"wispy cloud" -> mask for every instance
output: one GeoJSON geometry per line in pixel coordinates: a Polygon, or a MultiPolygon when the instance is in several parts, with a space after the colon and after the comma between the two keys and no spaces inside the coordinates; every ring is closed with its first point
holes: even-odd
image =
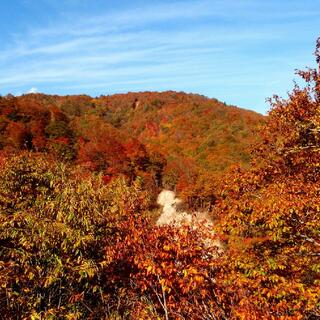
{"type": "Polygon", "coordinates": [[[34,87],[30,88],[30,90],[26,93],[37,93],[38,92],[38,88],[37,87],[34,87]]]}
{"type": "MultiPolygon", "coordinates": [[[[23,32],[17,33],[0,53],[0,93],[11,91],[18,92],[37,91],[37,85],[49,92],[65,93],[70,92],[85,92],[93,95],[117,91],[151,89],[176,89],[190,91],[196,91],[236,103],[237,95],[243,97],[245,84],[248,88],[248,96],[253,95],[263,109],[266,88],[275,83],[273,79],[283,79],[279,66],[288,71],[294,65],[292,57],[288,58],[280,45],[284,40],[289,51],[297,36],[315,25],[320,12],[315,6],[309,5],[303,6],[296,0],[292,0],[296,5],[288,8],[281,4],[276,6],[275,0],[263,3],[251,0],[228,1],[214,0],[191,0],[143,4],[127,9],[122,8],[87,14],[83,12],[74,15],[69,12],[56,17],[56,21],[48,21],[46,25],[36,26],[30,21],[28,27],[23,32]],[[261,88],[250,93],[250,87],[261,88]]],[[[299,52],[305,57],[308,48],[300,47],[299,52]]],[[[244,107],[251,99],[241,99],[244,107]]]]}
{"type": "Polygon", "coordinates": [[[194,1],[188,0],[186,1],[175,1],[164,3],[142,5],[132,8],[119,10],[107,13],[101,13],[93,16],[84,14],[79,18],[74,21],[74,17],[66,17],[64,24],[59,26],[53,25],[43,29],[31,29],[32,36],[39,37],[57,36],[62,33],[71,36],[104,34],[107,32],[116,32],[139,27],[143,27],[147,25],[172,21],[191,19],[191,20],[198,19],[202,17],[210,17],[223,13],[223,10],[215,11],[212,10],[212,0],[198,0],[194,1]]]}

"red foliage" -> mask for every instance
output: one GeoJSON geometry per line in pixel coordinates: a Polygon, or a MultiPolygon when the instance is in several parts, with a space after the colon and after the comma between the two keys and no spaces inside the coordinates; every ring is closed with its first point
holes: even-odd
{"type": "Polygon", "coordinates": [[[107,260],[105,272],[111,286],[116,286],[119,293],[128,297],[145,296],[153,303],[159,313],[171,319],[179,319],[183,318],[202,319],[206,316],[213,316],[220,317],[225,314],[224,309],[220,303],[218,293],[219,289],[215,285],[215,273],[216,261],[218,254],[215,245],[208,245],[211,236],[213,242],[215,238],[207,233],[207,242],[202,241],[203,233],[186,227],[178,229],[171,227],[150,227],[148,221],[138,216],[129,215],[126,220],[117,227],[121,234],[116,245],[107,247],[106,256],[107,260]]]}
{"type": "Polygon", "coordinates": [[[27,129],[22,123],[16,122],[9,122],[9,123],[6,128],[7,144],[15,148],[19,148],[24,149],[29,148],[30,144],[30,134],[27,129]]]}
{"type": "Polygon", "coordinates": [[[109,175],[104,175],[102,178],[103,181],[106,185],[109,184],[110,180],[111,182],[112,177],[109,175]]]}

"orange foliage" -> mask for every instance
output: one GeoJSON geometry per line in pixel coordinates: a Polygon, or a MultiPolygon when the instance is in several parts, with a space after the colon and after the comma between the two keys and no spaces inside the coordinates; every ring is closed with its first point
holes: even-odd
{"type": "Polygon", "coordinates": [[[271,101],[272,108],[267,118],[200,96],[173,92],[118,95],[93,99],[87,96],[63,97],[40,95],[0,98],[0,171],[2,179],[0,186],[0,306],[3,318],[130,319],[253,319],[318,319],[320,314],[320,234],[320,38],[316,50],[317,68],[297,72],[306,82],[305,87],[295,86],[287,100],[276,96],[271,101]],[[205,227],[157,227],[147,217],[156,218],[153,199],[161,187],[176,189],[191,208],[213,209],[213,231],[205,227]],[[246,147],[258,142],[252,152],[251,165],[246,147]],[[254,134],[260,122],[265,122],[259,138],[254,134]],[[223,243],[221,251],[215,246],[217,239],[223,243]]]}
{"type": "MultiPolygon", "coordinates": [[[[207,234],[207,242],[202,241],[203,233],[185,227],[178,229],[171,227],[151,227],[148,221],[138,216],[129,215],[126,220],[117,227],[121,232],[121,236],[118,240],[117,244],[107,247],[105,273],[109,286],[116,286],[117,290],[115,294],[125,295],[134,300],[138,296],[145,296],[152,303],[159,314],[165,315],[166,319],[179,319],[183,318],[202,319],[207,316],[213,316],[220,317],[224,316],[224,311],[218,294],[219,290],[215,284],[215,276],[218,256],[217,247],[208,244],[209,239],[215,240],[214,236],[207,234]]],[[[129,307],[124,304],[120,309],[129,307]]]]}
{"type": "Polygon", "coordinates": [[[233,299],[230,308],[231,318],[251,319],[316,319],[320,313],[319,305],[320,279],[319,251],[320,241],[319,231],[320,223],[319,189],[320,143],[320,38],[317,45],[316,57],[319,69],[312,69],[298,73],[306,82],[306,86],[301,88],[296,85],[287,100],[276,97],[271,101],[272,105],[266,126],[263,131],[263,139],[261,145],[256,149],[253,168],[247,172],[235,171],[226,179],[216,211],[220,218],[220,230],[228,236],[228,248],[222,268],[220,283],[221,287],[225,287],[225,296],[233,299]]]}

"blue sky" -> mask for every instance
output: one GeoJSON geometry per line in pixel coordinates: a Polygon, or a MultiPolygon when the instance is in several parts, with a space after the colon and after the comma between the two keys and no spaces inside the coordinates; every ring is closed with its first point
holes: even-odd
{"type": "Polygon", "coordinates": [[[85,93],[94,96],[119,92],[154,90],[158,91],[173,90],[198,93],[263,113],[269,108],[264,99],[276,93],[283,96],[291,89],[295,69],[314,65],[313,53],[316,39],[320,34],[320,0],[183,0],[160,1],[144,0],[1,0],[0,8],[0,94],[12,93],[16,95],[29,92],[42,92],[52,94],[72,94],[85,93]]]}

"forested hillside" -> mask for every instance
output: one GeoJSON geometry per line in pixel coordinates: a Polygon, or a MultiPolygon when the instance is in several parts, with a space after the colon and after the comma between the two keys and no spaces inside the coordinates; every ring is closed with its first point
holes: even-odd
{"type": "Polygon", "coordinates": [[[145,92],[92,98],[88,96],[51,96],[40,94],[31,94],[18,97],[8,96],[0,99],[0,147],[4,153],[8,154],[24,150],[46,153],[61,161],[81,165],[92,172],[103,172],[106,181],[122,173],[132,180],[138,176],[144,179],[144,184],[154,192],[163,187],[178,190],[188,201],[190,205],[212,205],[212,192],[213,184],[223,172],[233,164],[248,166],[250,157],[249,147],[256,141],[256,131],[264,119],[261,115],[224,104],[216,100],[197,95],[173,92],[158,93],[154,92],[145,92]],[[195,195],[203,200],[195,201],[195,195]],[[212,175],[212,180],[208,179],[208,174],[212,175]]]}
{"type": "Polygon", "coordinates": [[[199,320],[220,319],[316,320],[320,317],[320,40],[318,38],[316,50],[316,68],[297,72],[304,82],[304,87],[296,84],[286,100],[275,95],[270,101],[271,109],[266,117],[199,96],[173,92],[159,93],[136,93],[93,98],[86,96],[51,96],[36,94],[18,97],[8,96],[0,99],[1,126],[0,193],[0,317],[4,319],[191,319],[199,320]],[[211,217],[212,224],[200,223],[196,226],[188,224],[158,226],[153,222],[157,213],[155,198],[161,188],[176,189],[189,205],[189,212],[196,208],[211,217]]]}

